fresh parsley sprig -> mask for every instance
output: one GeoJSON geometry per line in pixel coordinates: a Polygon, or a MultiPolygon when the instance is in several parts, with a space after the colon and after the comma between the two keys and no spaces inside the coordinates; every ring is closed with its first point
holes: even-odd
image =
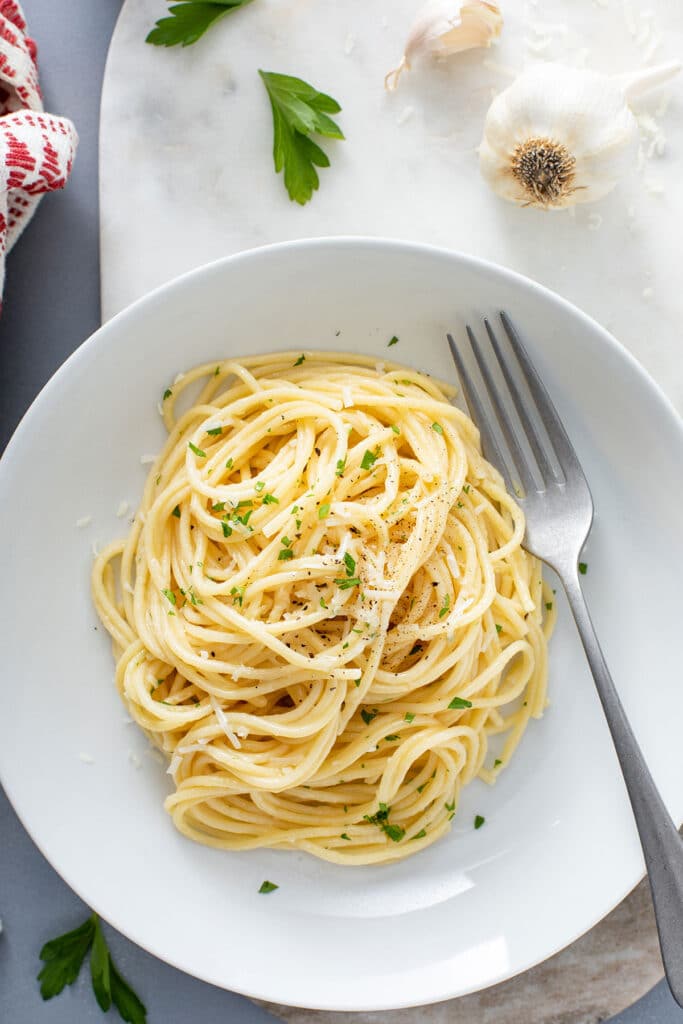
{"type": "Polygon", "coordinates": [[[89,950],[92,987],[99,1006],[105,1013],[113,1005],[117,1008],[122,1019],[130,1024],[147,1024],[146,1008],[114,966],[97,914],[93,914],[77,928],[47,942],[40,951],[40,959],[45,963],[38,975],[41,994],[45,1001],[61,993],[66,985],[72,985],[76,980],[89,950]]]}
{"type": "Polygon", "coordinates": [[[340,128],[328,115],[340,112],[341,106],[331,97],[318,91],[308,83],[299,78],[259,69],[259,74],[267,91],[272,111],[274,136],[273,155],[276,174],[284,170],[284,182],[291,200],[303,205],[311,199],[314,191],[319,188],[319,178],[315,167],[330,167],[329,156],[309,137],[314,134],[333,139],[343,140],[344,136],[340,128]]]}
{"type": "Polygon", "coordinates": [[[251,0],[184,0],[169,7],[169,16],[159,19],[146,38],[146,42],[152,45],[170,47],[178,45],[185,47],[193,44],[219,19],[253,1],[251,0]]]}

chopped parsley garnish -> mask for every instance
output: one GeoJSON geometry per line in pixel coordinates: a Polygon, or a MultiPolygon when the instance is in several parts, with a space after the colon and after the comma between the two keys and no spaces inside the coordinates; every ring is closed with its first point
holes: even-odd
{"type": "Polygon", "coordinates": [[[496,631],[499,635],[501,633],[503,628],[501,624],[495,624],[496,631]]]}
{"type": "Polygon", "coordinates": [[[417,833],[411,837],[411,841],[420,839],[426,837],[427,834],[425,829],[423,828],[417,833]]]}
{"type": "Polygon", "coordinates": [[[235,507],[238,510],[242,508],[253,508],[253,502],[250,500],[240,500],[235,507]]]}
{"type": "Polygon", "coordinates": [[[176,596],[172,590],[167,589],[163,589],[162,593],[172,605],[176,606],[177,602],[176,596]]]}
{"type": "Polygon", "coordinates": [[[46,943],[40,951],[40,958],[45,963],[38,976],[41,994],[44,1000],[50,999],[62,992],[66,985],[71,985],[76,981],[86,956],[90,949],[90,968],[92,987],[99,1006],[105,1012],[114,1004],[122,1019],[132,1024],[147,1024],[146,1008],[118,971],[112,959],[97,914],[92,914],[81,926],[46,943]]]}
{"type": "Polygon", "coordinates": [[[396,435],[400,435],[401,433],[400,427],[395,424],[391,424],[391,429],[396,435]]]}
{"type": "Polygon", "coordinates": [[[550,611],[553,607],[553,603],[551,600],[550,602],[546,602],[545,605],[546,610],[550,611]]]}
{"type": "Polygon", "coordinates": [[[336,469],[336,476],[342,478],[346,465],[346,458],[337,460],[336,469]]]}
{"type": "Polygon", "coordinates": [[[371,712],[370,712],[363,708],[360,713],[363,720],[366,725],[369,725],[378,714],[379,713],[377,709],[375,709],[371,712]]]}
{"type": "Polygon", "coordinates": [[[440,619],[447,615],[449,611],[450,607],[450,595],[447,594],[444,599],[443,605],[439,611],[439,617],[440,619]]]}
{"type": "Polygon", "coordinates": [[[351,841],[349,836],[345,833],[342,833],[340,837],[342,840],[351,841]]]}
{"type": "Polygon", "coordinates": [[[164,392],[162,400],[165,401],[172,396],[172,390],[168,387],[164,392]]]}
{"type": "Polygon", "coordinates": [[[189,442],[188,447],[192,450],[195,455],[202,458],[206,458],[206,453],[191,442],[189,442]]]}
{"type": "Polygon", "coordinates": [[[447,801],[444,805],[446,810],[451,814],[455,812],[455,800],[454,800],[449,804],[447,801]]]}
{"type": "Polygon", "coordinates": [[[495,759],[493,767],[496,768],[502,764],[502,760],[500,759],[495,759]]]}
{"type": "Polygon", "coordinates": [[[408,724],[412,723],[415,717],[415,714],[410,712],[406,712],[404,719],[408,724]]]}
{"type": "Polygon", "coordinates": [[[269,493],[264,496],[262,500],[264,505],[279,504],[279,499],[269,493]]]}
{"type": "Polygon", "coordinates": [[[442,426],[437,422],[432,423],[432,429],[437,433],[441,435],[443,435],[443,430],[442,426]]]}
{"type": "Polygon", "coordinates": [[[300,365],[304,362],[306,358],[304,354],[301,354],[298,359],[297,359],[293,365],[295,367],[300,365]]]}
{"type": "Polygon", "coordinates": [[[361,586],[361,580],[355,576],[351,578],[341,579],[335,579],[334,582],[341,590],[345,590],[357,586],[361,586]]]}
{"type": "Polygon", "coordinates": [[[257,481],[255,485],[255,489],[257,492],[261,492],[264,488],[265,486],[265,482],[261,481],[257,481]]]}
{"type": "Polygon", "coordinates": [[[579,571],[581,575],[586,575],[588,567],[587,563],[583,562],[580,562],[578,566],[579,571]]]}
{"type": "Polygon", "coordinates": [[[464,709],[472,707],[472,702],[462,698],[456,696],[452,700],[448,705],[448,709],[464,709]]]}
{"type": "Polygon", "coordinates": [[[378,811],[373,815],[364,815],[364,819],[380,828],[392,841],[397,842],[401,841],[405,835],[405,830],[400,826],[388,823],[388,819],[391,808],[384,803],[380,803],[378,811]]]}
{"type": "Polygon", "coordinates": [[[223,426],[218,426],[218,427],[206,430],[207,435],[212,436],[218,436],[222,434],[223,430],[223,426]]]}
{"type": "Polygon", "coordinates": [[[395,345],[399,342],[399,338],[395,335],[389,340],[387,347],[391,347],[395,345]]]}
{"type": "Polygon", "coordinates": [[[476,815],[474,819],[474,828],[479,829],[485,822],[485,818],[480,815],[476,815]]]}
{"type": "Polygon", "coordinates": [[[366,450],[362,459],[361,464],[361,468],[364,470],[370,470],[377,460],[378,456],[377,454],[370,451],[371,450],[366,450]]]}
{"type": "Polygon", "coordinates": [[[292,542],[287,536],[283,536],[281,539],[281,544],[286,548],[287,548],[291,547],[292,543],[292,542]]]}
{"type": "Polygon", "coordinates": [[[462,490],[463,495],[464,494],[469,494],[470,492],[470,485],[466,483],[462,490]]]}
{"type": "Polygon", "coordinates": [[[232,469],[234,464],[232,457],[226,461],[225,466],[226,469],[232,469]]]}
{"type": "Polygon", "coordinates": [[[328,606],[323,597],[320,597],[320,606],[324,609],[328,609],[328,606]]]}
{"type": "Polygon", "coordinates": [[[225,507],[225,502],[217,502],[212,505],[211,510],[215,512],[224,511],[225,507]]]}
{"type": "Polygon", "coordinates": [[[346,552],[343,560],[346,568],[346,572],[348,577],[353,577],[356,567],[356,562],[353,558],[350,553],[346,552]]]}
{"type": "Polygon", "coordinates": [[[330,503],[324,503],[319,507],[318,514],[318,518],[322,520],[328,517],[330,512],[330,503]]]}
{"type": "Polygon", "coordinates": [[[230,537],[233,532],[232,528],[226,521],[222,521],[221,523],[223,535],[226,538],[230,537]]]}
{"type": "Polygon", "coordinates": [[[266,880],[262,882],[262,883],[258,891],[260,895],[261,894],[267,894],[271,893],[280,887],[276,884],[270,881],[266,880]]]}
{"type": "Polygon", "coordinates": [[[420,643],[416,643],[412,648],[409,653],[409,656],[419,653],[423,650],[422,646],[420,643]]]}
{"type": "Polygon", "coordinates": [[[172,515],[177,518],[180,518],[180,514],[181,516],[179,505],[176,505],[172,511],[172,515]]]}
{"type": "Polygon", "coordinates": [[[233,597],[233,604],[237,604],[240,608],[243,606],[243,602],[244,594],[246,589],[246,585],[241,586],[236,586],[232,587],[230,593],[233,597]]]}
{"type": "Polygon", "coordinates": [[[283,548],[278,555],[278,560],[290,560],[294,558],[294,552],[289,548],[283,548]]]}
{"type": "Polygon", "coordinates": [[[395,742],[399,740],[401,735],[397,734],[391,734],[384,737],[385,741],[390,742],[395,742]]]}

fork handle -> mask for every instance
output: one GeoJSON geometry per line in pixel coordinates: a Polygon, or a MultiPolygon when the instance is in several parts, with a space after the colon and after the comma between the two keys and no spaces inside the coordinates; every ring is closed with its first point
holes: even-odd
{"type": "Polygon", "coordinates": [[[575,567],[571,572],[563,576],[563,583],[595,683],[622,770],[644,854],[655,911],[663,963],[670,988],[677,1003],[683,1007],[683,842],[667,810],[648,768],[628,720],[608,669],[595,632],[575,567]]]}

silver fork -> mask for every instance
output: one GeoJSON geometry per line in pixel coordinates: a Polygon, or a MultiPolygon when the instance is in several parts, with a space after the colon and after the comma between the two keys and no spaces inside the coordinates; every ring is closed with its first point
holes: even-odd
{"type": "Polygon", "coordinates": [[[555,570],[564,586],[601,702],[624,777],[647,866],[664,966],[671,991],[678,1004],[683,1006],[683,843],[653,780],[627,718],[603,656],[581,588],[578,560],[594,519],[592,497],[578,458],[553,404],[510,318],[503,312],[500,318],[514,356],[501,344],[488,320],[484,321],[489,343],[486,353],[468,325],[467,333],[484,387],[478,386],[451,334],[448,340],[469,409],[480,431],[484,454],[501,471],[509,491],[515,494],[526,515],[525,547],[555,570]],[[483,396],[487,395],[500,434],[509,449],[504,453],[485,407],[483,396]],[[509,412],[514,407],[518,422],[509,412]],[[531,400],[524,393],[523,380],[531,400]]]}

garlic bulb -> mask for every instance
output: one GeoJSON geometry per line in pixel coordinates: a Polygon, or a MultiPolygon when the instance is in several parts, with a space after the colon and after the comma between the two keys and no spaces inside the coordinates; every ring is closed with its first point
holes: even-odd
{"type": "Polygon", "coordinates": [[[495,0],[430,0],[419,12],[411,29],[400,64],[385,77],[385,87],[392,92],[397,87],[402,70],[410,68],[412,59],[419,54],[443,57],[476,47],[487,47],[500,36],[503,21],[498,4],[495,0]]]}
{"type": "Polygon", "coordinates": [[[505,90],[494,99],[486,116],[483,139],[479,150],[480,168],[484,177],[497,194],[518,204],[549,208],[560,208],[599,199],[611,190],[633,162],[638,143],[638,127],[628,103],[635,97],[665,81],[680,70],[680,63],[671,63],[655,68],[647,68],[629,75],[613,76],[548,63],[537,65],[524,72],[505,90]]]}

